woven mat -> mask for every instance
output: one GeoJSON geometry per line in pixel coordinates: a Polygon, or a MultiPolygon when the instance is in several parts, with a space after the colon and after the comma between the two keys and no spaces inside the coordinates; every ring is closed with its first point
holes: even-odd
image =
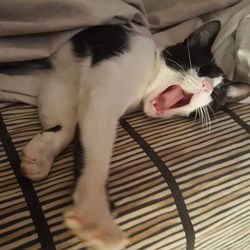
{"type": "MultiPolygon", "coordinates": [[[[235,105],[229,109],[219,113],[212,120],[212,127],[209,134],[199,123],[187,119],[177,118],[169,120],[161,120],[151,119],[140,113],[134,113],[121,119],[117,132],[118,136],[115,144],[108,186],[108,191],[116,216],[115,220],[130,237],[131,243],[127,250],[155,250],[159,249],[168,250],[249,250],[250,243],[250,105],[235,105]]],[[[0,249],[7,250],[12,249],[75,250],[84,249],[84,245],[64,226],[62,219],[62,213],[73,203],[71,198],[73,183],[73,149],[72,145],[56,158],[53,169],[48,177],[44,180],[32,183],[21,175],[19,166],[20,162],[18,156],[29,140],[37,133],[41,131],[36,108],[28,105],[16,105],[1,109],[0,124],[0,234],[0,249]]]]}

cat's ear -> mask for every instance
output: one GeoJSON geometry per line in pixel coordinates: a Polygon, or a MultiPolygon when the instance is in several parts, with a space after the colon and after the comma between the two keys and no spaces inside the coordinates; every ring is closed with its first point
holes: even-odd
{"type": "Polygon", "coordinates": [[[224,93],[220,96],[225,100],[223,100],[225,104],[235,103],[245,99],[250,96],[250,84],[248,83],[236,81],[227,81],[221,87],[224,93]]]}
{"type": "Polygon", "coordinates": [[[215,39],[221,28],[221,25],[219,21],[212,21],[203,25],[196,30],[191,34],[189,36],[186,40],[188,46],[197,46],[211,49],[213,43],[215,39]]]}

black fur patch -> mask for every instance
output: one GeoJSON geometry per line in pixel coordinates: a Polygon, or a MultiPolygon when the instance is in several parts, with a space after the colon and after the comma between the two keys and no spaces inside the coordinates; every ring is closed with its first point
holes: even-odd
{"type": "Polygon", "coordinates": [[[77,57],[84,57],[92,54],[92,65],[96,65],[102,61],[110,58],[116,56],[118,56],[128,51],[129,51],[129,43],[128,32],[122,26],[118,25],[114,25],[110,26],[104,26],[92,27],[82,31],[73,37],[72,40],[74,51],[77,57]]]}
{"type": "Polygon", "coordinates": [[[57,125],[55,126],[43,131],[44,132],[59,132],[62,128],[62,126],[61,125],[57,125]]]}
{"type": "Polygon", "coordinates": [[[26,75],[30,74],[35,71],[40,70],[49,70],[53,68],[51,63],[48,58],[44,58],[46,59],[31,60],[27,61],[13,62],[4,63],[0,63],[0,73],[10,75],[26,75]]]}
{"type": "Polygon", "coordinates": [[[75,131],[74,144],[74,171],[75,185],[76,183],[76,182],[80,176],[84,167],[84,149],[80,139],[80,130],[78,124],[75,131]]]}
{"type": "Polygon", "coordinates": [[[191,62],[192,68],[198,70],[198,76],[203,77],[201,76],[206,76],[212,78],[224,75],[222,71],[216,64],[213,57],[212,53],[210,52],[210,48],[194,47],[190,47],[188,51],[188,45],[184,42],[167,48],[162,52],[162,55],[165,60],[165,63],[170,67],[180,72],[188,70],[191,68],[190,64],[189,53],[190,53],[191,62]]]}

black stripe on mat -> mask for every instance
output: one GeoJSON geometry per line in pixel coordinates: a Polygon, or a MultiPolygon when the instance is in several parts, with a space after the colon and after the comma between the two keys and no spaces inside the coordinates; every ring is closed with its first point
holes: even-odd
{"type": "Polygon", "coordinates": [[[178,211],[184,230],[186,237],[186,250],[193,250],[195,243],[195,233],[186,205],[180,189],[172,174],[160,157],[157,154],[150,146],[134,129],[123,117],[120,121],[121,126],[125,129],[130,136],[136,141],[148,156],[154,163],[158,168],[164,178],[170,189],[178,211]]]}
{"type": "Polygon", "coordinates": [[[21,174],[20,165],[20,160],[18,156],[17,152],[13,144],[10,136],[5,126],[1,113],[0,115],[0,138],[2,142],[4,148],[9,161],[15,174],[17,180],[23,193],[25,199],[33,221],[35,227],[41,244],[41,249],[52,250],[56,250],[55,246],[49,227],[45,218],[40,204],[37,196],[30,181],[21,174]]]}
{"type": "Polygon", "coordinates": [[[226,113],[233,119],[243,128],[249,133],[250,133],[250,126],[244,121],[235,113],[230,109],[229,108],[225,108],[222,110],[226,113]]]}

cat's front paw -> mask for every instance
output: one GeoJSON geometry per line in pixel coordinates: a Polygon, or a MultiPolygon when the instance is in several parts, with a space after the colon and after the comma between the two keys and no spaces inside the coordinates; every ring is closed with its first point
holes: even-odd
{"type": "Polygon", "coordinates": [[[48,174],[53,163],[53,158],[49,156],[49,145],[48,145],[40,138],[43,137],[39,134],[32,139],[24,149],[21,155],[21,170],[24,176],[25,176],[31,180],[36,181],[40,180],[46,177],[48,174]]]}
{"type": "Polygon", "coordinates": [[[113,221],[108,219],[106,220],[101,219],[101,220],[90,218],[87,215],[85,216],[76,212],[76,210],[72,209],[65,213],[64,218],[65,223],[84,243],[89,249],[98,250],[123,250],[127,246],[129,242],[126,236],[118,227],[113,221]]]}

